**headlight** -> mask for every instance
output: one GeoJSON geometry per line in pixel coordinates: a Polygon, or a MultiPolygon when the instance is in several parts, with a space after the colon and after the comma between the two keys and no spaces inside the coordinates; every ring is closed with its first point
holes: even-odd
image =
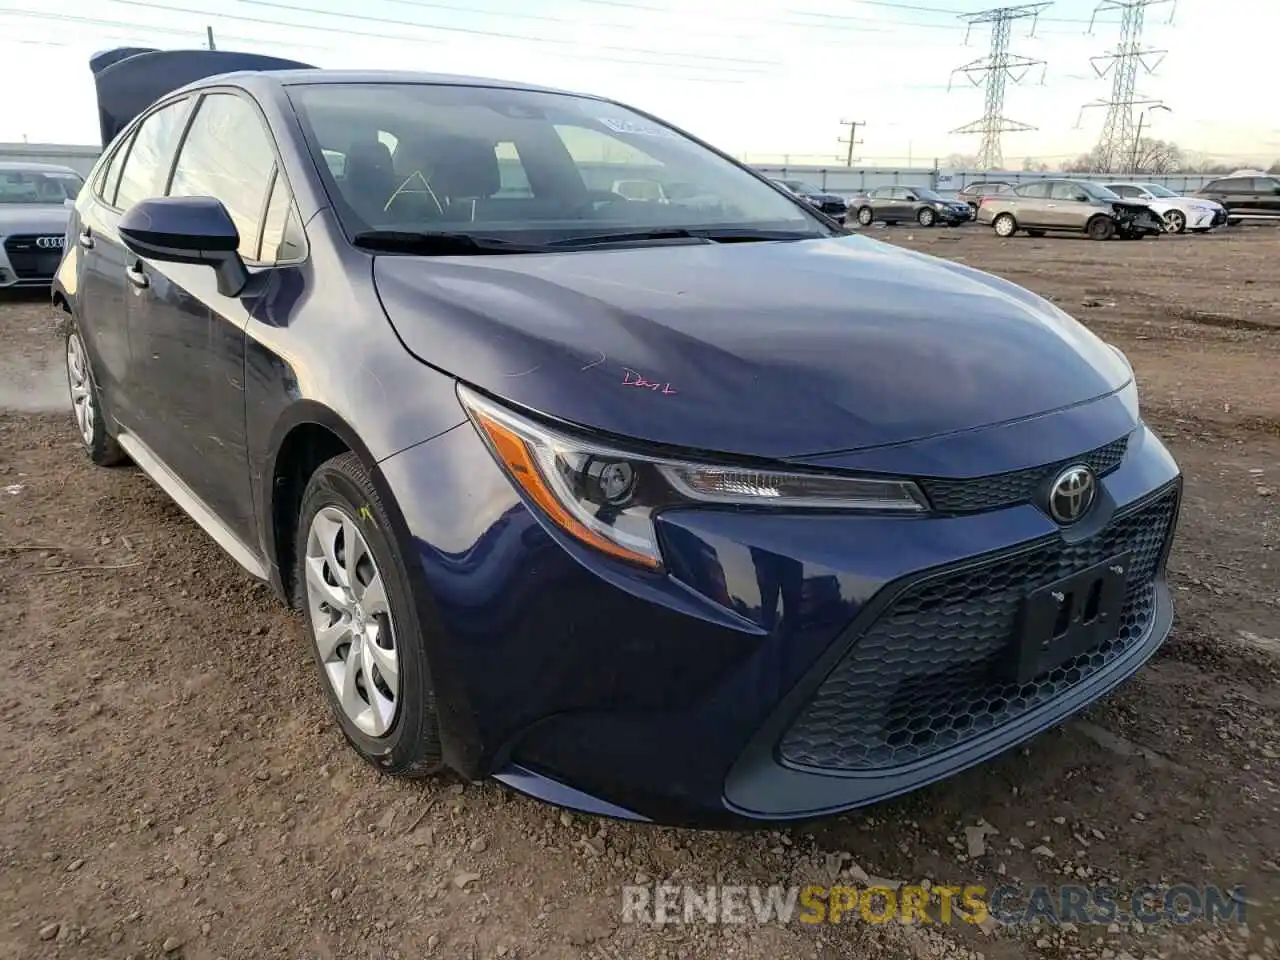
{"type": "Polygon", "coordinates": [[[679,505],[708,504],[780,508],[924,512],[927,502],[914,482],[763,469],[663,458],[629,451],[546,427],[491,401],[460,384],[459,398],[489,449],[511,480],[541,511],[545,518],[579,541],[616,558],[659,570],[662,560],[653,519],[658,510],[679,505]]]}

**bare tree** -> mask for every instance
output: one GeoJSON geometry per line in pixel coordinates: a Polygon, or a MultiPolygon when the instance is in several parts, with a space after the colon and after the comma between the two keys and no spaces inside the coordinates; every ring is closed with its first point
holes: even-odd
{"type": "Polygon", "coordinates": [[[942,160],[942,166],[946,169],[972,171],[978,169],[978,159],[976,155],[968,155],[956,153],[952,153],[942,160]]]}
{"type": "Polygon", "coordinates": [[[1025,157],[1021,168],[1023,172],[1033,172],[1042,173],[1051,171],[1049,165],[1032,157],[1025,157]]]}
{"type": "Polygon", "coordinates": [[[1138,142],[1136,153],[1135,173],[1142,173],[1160,175],[1178,172],[1184,165],[1181,151],[1176,144],[1156,139],[1144,138],[1138,142]]]}

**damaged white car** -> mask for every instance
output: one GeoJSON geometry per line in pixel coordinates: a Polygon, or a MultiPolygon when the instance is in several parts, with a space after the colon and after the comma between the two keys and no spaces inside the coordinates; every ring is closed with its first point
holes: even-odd
{"type": "Polygon", "coordinates": [[[1104,185],[1121,197],[1143,201],[1162,218],[1169,233],[1182,233],[1186,231],[1203,233],[1227,223],[1227,212],[1223,206],[1212,200],[1183,196],[1160,184],[1139,182],[1135,183],[1108,183],[1104,185]]]}

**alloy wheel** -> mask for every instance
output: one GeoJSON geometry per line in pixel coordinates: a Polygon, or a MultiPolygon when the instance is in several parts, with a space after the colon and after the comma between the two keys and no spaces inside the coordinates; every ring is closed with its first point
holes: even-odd
{"type": "Polygon", "coordinates": [[[92,448],[94,440],[96,413],[86,351],[78,333],[73,332],[67,337],[66,358],[67,375],[75,420],[83,441],[88,448],[92,448]]]}
{"type": "Polygon", "coordinates": [[[401,685],[397,639],[382,575],[356,520],[335,506],[325,506],[315,514],[308,533],[305,564],[307,593],[314,639],[324,671],[347,718],[364,734],[377,738],[389,733],[397,717],[401,685]]]}
{"type": "Polygon", "coordinates": [[[994,228],[997,235],[1003,237],[1009,237],[1013,235],[1014,231],[1014,222],[1011,216],[1006,214],[998,216],[994,224],[994,228]]]}
{"type": "Polygon", "coordinates": [[[935,216],[933,211],[927,208],[922,208],[918,215],[918,222],[923,227],[930,227],[934,222],[935,216]]]}
{"type": "Polygon", "coordinates": [[[862,207],[858,213],[858,222],[864,226],[869,226],[873,222],[874,216],[872,210],[866,207],[862,207]]]}
{"type": "Polygon", "coordinates": [[[1179,210],[1169,210],[1165,216],[1165,221],[1167,232],[1175,234],[1182,233],[1186,225],[1186,218],[1179,210]]]}

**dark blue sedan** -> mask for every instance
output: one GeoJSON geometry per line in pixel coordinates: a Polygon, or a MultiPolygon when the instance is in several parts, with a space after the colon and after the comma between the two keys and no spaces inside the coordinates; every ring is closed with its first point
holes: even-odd
{"type": "MultiPolygon", "coordinates": [[[[496,81],[396,73],[346,73],[233,53],[121,50],[93,59],[106,149],[77,199],[54,297],[68,314],[67,369],[76,425],[94,463],[134,462],[247,570],[303,611],[321,686],[348,741],[387,774],[492,777],[545,800],[615,817],[718,826],[825,815],[898,795],[983,761],[1079,711],[1135,673],[1167,637],[1173,613],[1164,571],[1182,491],[1179,468],[1141,418],[1132,368],[1123,355],[1041,297],[980,271],[849,234],[789,192],[665,122],[609,100],[496,81]]],[[[250,638],[209,635],[252,658],[250,638]]]]}

